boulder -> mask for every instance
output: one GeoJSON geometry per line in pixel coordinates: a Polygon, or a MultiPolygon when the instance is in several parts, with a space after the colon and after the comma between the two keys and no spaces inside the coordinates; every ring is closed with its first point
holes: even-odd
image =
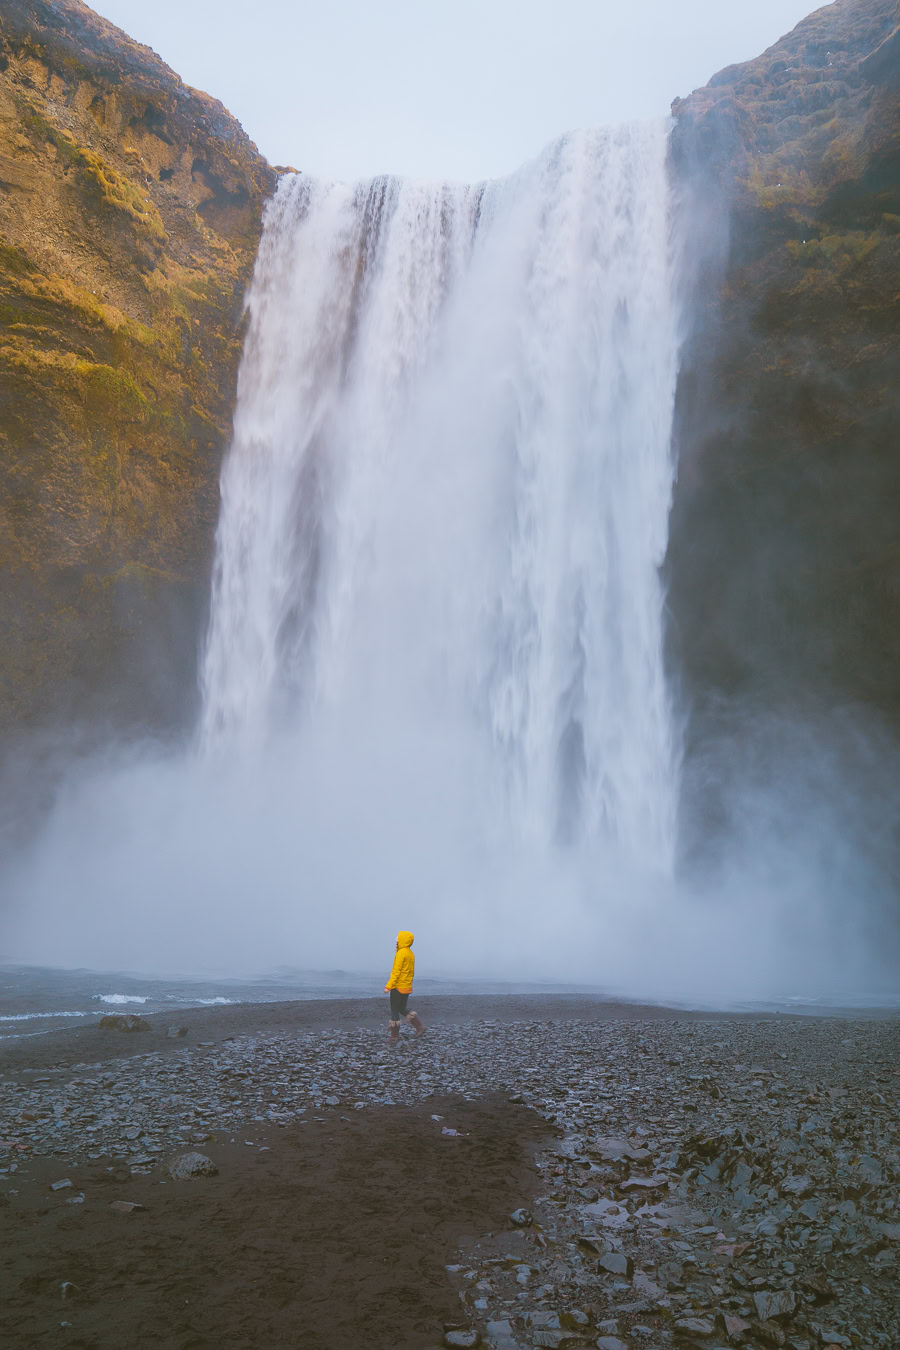
{"type": "Polygon", "coordinates": [[[218,1175],[218,1168],[209,1157],[198,1152],[188,1152],[173,1156],[164,1166],[165,1174],[173,1180],[188,1180],[218,1175]]]}
{"type": "Polygon", "coordinates": [[[127,1032],[152,1031],[152,1024],[148,1019],[137,1014],[107,1014],[100,1018],[98,1025],[100,1029],[127,1032]]]}

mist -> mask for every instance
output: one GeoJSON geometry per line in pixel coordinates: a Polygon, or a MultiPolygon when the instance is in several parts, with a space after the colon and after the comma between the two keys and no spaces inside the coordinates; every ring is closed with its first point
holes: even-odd
{"type": "Polygon", "coordinates": [[[870,743],[856,743],[856,775],[848,778],[846,758],[811,733],[772,724],[718,750],[732,765],[706,763],[703,769],[722,815],[696,855],[682,860],[673,878],[656,875],[608,845],[586,848],[485,834],[485,801],[471,777],[472,751],[454,731],[403,720],[377,727],[320,724],[296,738],[288,736],[253,767],[135,749],[80,767],[63,789],[47,825],[5,879],[13,900],[6,927],[3,956],[23,962],[166,975],[257,976],[281,967],[380,975],[399,927],[413,928],[422,975],[487,982],[555,981],[628,997],[727,1006],[746,1000],[806,999],[856,1004],[896,993],[897,944],[889,916],[891,824],[885,796],[890,767],[870,743]]]}

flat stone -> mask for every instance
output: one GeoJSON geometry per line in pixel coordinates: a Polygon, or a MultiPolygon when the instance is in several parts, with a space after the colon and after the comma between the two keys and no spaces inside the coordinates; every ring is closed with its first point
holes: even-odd
{"type": "Polygon", "coordinates": [[[594,1346],[599,1350],[628,1350],[627,1344],[615,1336],[600,1336],[594,1342],[594,1346]]]}
{"type": "Polygon", "coordinates": [[[704,1338],[712,1337],[715,1333],[715,1328],[713,1322],[706,1318],[694,1317],[683,1317],[675,1320],[673,1325],[676,1333],[704,1338]]]}
{"type": "Polygon", "coordinates": [[[797,1303],[796,1297],[792,1291],[758,1291],[752,1296],[760,1322],[791,1318],[796,1311],[797,1303]]]}
{"type": "Polygon", "coordinates": [[[639,1293],[647,1298],[657,1302],[664,1300],[668,1302],[665,1290],[644,1272],[640,1271],[634,1277],[634,1284],[635,1292],[639,1293]]]}
{"type": "Polygon", "coordinates": [[[443,1345],[454,1350],[471,1350],[481,1344],[481,1336],[477,1329],[469,1328],[448,1331],[444,1334],[443,1345]]]}
{"type": "Polygon", "coordinates": [[[730,1340],[738,1342],[747,1338],[751,1330],[751,1324],[748,1320],[732,1314],[725,1314],[724,1319],[724,1324],[726,1333],[730,1340]]]}
{"type": "Polygon", "coordinates": [[[512,1325],[508,1319],[496,1319],[486,1323],[486,1332],[489,1344],[496,1350],[516,1350],[516,1341],[512,1325]]]}
{"type": "Polygon", "coordinates": [[[50,1184],[50,1191],[57,1192],[74,1187],[73,1186],[73,1182],[69,1179],[61,1179],[50,1184]]]}
{"type": "Polygon", "coordinates": [[[598,1267],[601,1271],[630,1278],[633,1272],[633,1262],[631,1258],[622,1253],[610,1252],[602,1255],[598,1260],[598,1267]]]}
{"type": "Polygon", "coordinates": [[[779,1188],[782,1195],[793,1196],[801,1200],[812,1193],[815,1188],[815,1184],[810,1176],[805,1175],[787,1177],[779,1188]]]}
{"type": "Polygon", "coordinates": [[[619,1189],[624,1193],[629,1193],[659,1189],[669,1186],[668,1178],[662,1174],[649,1177],[631,1177],[621,1183],[619,1189]]]}
{"type": "Polygon", "coordinates": [[[619,1161],[628,1155],[630,1147],[626,1139],[614,1137],[598,1137],[591,1141],[589,1148],[590,1153],[600,1157],[607,1161],[619,1161]]]}
{"type": "Polygon", "coordinates": [[[122,1200],[117,1200],[110,1203],[110,1209],[115,1212],[125,1214],[146,1210],[145,1206],[139,1203],[122,1200]]]}
{"type": "Polygon", "coordinates": [[[771,1347],[775,1350],[779,1350],[786,1345],[786,1336],[782,1327],[775,1320],[755,1323],[753,1329],[754,1338],[766,1346],[771,1347]]]}
{"type": "Polygon", "coordinates": [[[858,1157],[856,1164],[856,1170],[863,1179],[870,1184],[879,1185],[884,1181],[884,1168],[880,1160],[868,1155],[858,1157]]]}
{"type": "Polygon", "coordinates": [[[812,1294],[817,1303],[825,1303],[833,1300],[835,1296],[830,1284],[824,1276],[812,1274],[802,1277],[799,1281],[800,1287],[805,1291],[812,1294]]]}

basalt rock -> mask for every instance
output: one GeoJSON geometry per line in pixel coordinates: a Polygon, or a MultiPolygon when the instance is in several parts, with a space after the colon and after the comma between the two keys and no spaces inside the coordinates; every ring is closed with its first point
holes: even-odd
{"type": "MultiPolygon", "coordinates": [[[[673,104],[672,168],[680,204],[693,331],[685,351],[677,395],[676,438],[679,460],[668,561],[673,663],[684,675],[693,715],[690,743],[695,760],[722,729],[722,708],[795,710],[804,703],[827,723],[839,706],[900,733],[900,456],[898,452],[900,323],[900,13],[895,0],[837,0],[811,15],[757,59],[720,71],[706,87],[673,104]]],[[[707,800],[706,823],[715,816],[716,803],[707,800]]]]}
{"type": "Polygon", "coordinates": [[[218,1174],[218,1168],[208,1156],[192,1151],[175,1156],[168,1161],[165,1166],[165,1174],[173,1180],[191,1180],[203,1177],[210,1177],[218,1174]]]}
{"type": "Polygon", "coordinates": [[[167,727],[185,717],[208,581],[220,462],[229,431],[242,334],[242,303],[260,232],[262,210],[276,183],[276,175],[221,103],[187,86],[153,53],[74,0],[7,0],[0,14],[0,538],[0,732],[95,716],[121,724],[167,727]]]}

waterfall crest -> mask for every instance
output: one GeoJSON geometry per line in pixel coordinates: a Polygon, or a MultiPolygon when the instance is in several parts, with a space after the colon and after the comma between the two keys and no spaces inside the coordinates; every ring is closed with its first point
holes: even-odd
{"type": "Polygon", "coordinates": [[[668,233],[665,124],[573,133],[509,179],[471,187],[385,179],[349,186],[288,177],[270,206],[249,302],[250,324],[240,379],[233,448],[224,467],[210,629],[203,669],[202,740],[207,753],[246,752],[292,735],[302,763],[306,735],[355,737],[363,757],[368,726],[413,755],[420,728],[444,728],[457,771],[470,777],[485,829],[546,843],[608,839],[625,852],[668,872],[674,848],[678,753],[663,668],[661,564],[672,488],[671,426],[677,362],[677,321],[668,233]]]}

